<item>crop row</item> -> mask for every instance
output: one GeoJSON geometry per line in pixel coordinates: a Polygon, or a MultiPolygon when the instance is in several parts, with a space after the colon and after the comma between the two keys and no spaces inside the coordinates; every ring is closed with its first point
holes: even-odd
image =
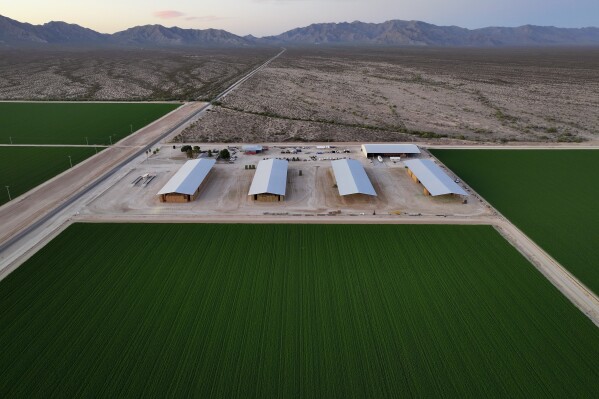
{"type": "Polygon", "coordinates": [[[595,397],[599,389],[599,330],[489,226],[241,225],[176,225],[78,224],[69,228],[0,284],[0,396],[5,397],[108,397],[127,396],[227,398],[301,397],[305,398],[420,397],[595,397]]]}

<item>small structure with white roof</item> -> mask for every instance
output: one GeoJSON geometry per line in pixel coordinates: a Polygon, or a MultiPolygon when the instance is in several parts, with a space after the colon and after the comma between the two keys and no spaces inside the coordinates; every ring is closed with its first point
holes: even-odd
{"type": "Polygon", "coordinates": [[[366,173],[364,168],[360,162],[356,160],[346,159],[336,160],[331,162],[338,190],[340,195],[343,196],[355,194],[361,194],[373,196],[377,195],[366,173]]]}
{"type": "Polygon", "coordinates": [[[363,144],[361,147],[362,152],[366,157],[377,156],[386,156],[401,157],[413,155],[422,153],[421,152],[417,145],[411,144],[363,144]]]}
{"type": "Polygon", "coordinates": [[[262,145],[245,145],[241,147],[243,148],[242,149],[245,154],[252,155],[260,153],[262,153],[264,149],[262,145]]]}
{"type": "Polygon", "coordinates": [[[194,201],[199,194],[200,187],[202,183],[211,170],[216,161],[212,159],[199,159],[197,160],[191,160],[186,162],[157,194],[162,202],[184,203],[194,201]]]}
{"type": "Polygon", "coordinates": [[[268,159],[259,162],[249,191],[248,195],[253,196],[253,199],[258,201],[271,202],[283,201],[286,193],[287,176],[288,166],[288,161],[277,159],[268,159]]]}
{"type": "Polygon", "coordinates": [[[405,161],[404,164],[407,168],[410,176],[415,182],[420,183],[424,186],[424,194],[433,196],[446,195],[450,194],[457,195],[468,196],[467,192],[463,189],[446,174],[439,166],[429,159],[418,159],[405,161]]]}

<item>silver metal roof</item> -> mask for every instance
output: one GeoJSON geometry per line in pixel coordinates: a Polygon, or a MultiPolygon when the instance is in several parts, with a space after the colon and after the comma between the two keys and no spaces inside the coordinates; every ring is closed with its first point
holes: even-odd
{"type": "Polygon", "coordinates": [[[411,144],[362,144],[362,151],[366,154],[420,154],[420,150],[417,145],[411,144]]]}
{"type": "Polygon", "coordinates": [[[342,159],[344,160],[336,160],[331,162],[340,195],[363,194],[375,196],[377,195],[361,163],[356,160],[342,159]]]}
{"type": "Polygon", "coordinates": [[[439,166],[429,159],[404,160],[404,163],[420,181],[433,197],[434,196],[449,194],[468,195],[466,191],[464,190],[447,175],[439,166]]]}
{"type": "Polygon", "coordinates": [[[176,193],[180,194],[193,195],[201,184],[212,168],[216,161],[213,159],[199,159],[197,160],[191,160],[186,162],[158,193],[158,195],[165,194],[176,193]]]}
{"type": "Polygon", "coordinates": [[[261,160],[257,167],[248,195],[265,194],[285,195],[287,178],[288,161],[276,159],[261,160]]]}
{"type": "Polygon", "coordinates": [[[242,146],[242,148],[243,151],[261,151],[263,150],[263,146],[261,145],[246,145],[242,146]]]}

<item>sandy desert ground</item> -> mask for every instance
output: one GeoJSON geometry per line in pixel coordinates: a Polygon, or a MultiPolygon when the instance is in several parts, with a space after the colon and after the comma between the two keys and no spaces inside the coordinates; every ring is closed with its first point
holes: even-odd
{"type": "Polygon", "coordinates": [[[199,123],[189,128],[179,140],[227,142],[260,140],[286,142],[317,141],[416,141],[447,138],[500,142],[577,142],[597,139],[599,135],[599,49],[422,49],[406,48],[398,49],[315,48],[309,49],[291,49],[227,98],[199,123]]]}
{"type": "Polygon", "coordinates": [[[178,50],[92,50],[47,51],[35,50],[0,50],[0,100],[124,100],[129,101],[152,100],[201,100],[210,99],[252,68],[277,53],[279,49],[200,49],[178,50]]]}

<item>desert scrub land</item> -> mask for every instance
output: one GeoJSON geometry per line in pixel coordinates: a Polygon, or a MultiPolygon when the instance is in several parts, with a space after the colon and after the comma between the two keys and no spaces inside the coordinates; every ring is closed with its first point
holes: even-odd
{"type": "Polygon", "coordinates": [[[246,72],[277,53],[279,49],[217,49],[159,50],[129,49],[117,50],[91,50],[47,51],[37,50],[0,50],[0,100],[125,100],[129,101],[148,100],[158,101],[167,100],[181,101],[192,100],[209,100],[246,72]]]}
{"type": "Polygon", "coordinates": [[[212,138],[216,141],[229,141],[230,136],[248,135],[258,140],[276,141],[282,138],[304,141],[323,141],[320,137],[325,136],[332,141],[387,141],[404,140],[407,134],[415,140],[445,137],[493,142],[518,141],[573,142],[599,138],[599,110],[599,48],[559,49],[494,49],[338,48],[320,47],[290,49],[240,88],[225,98],[215,111],[185,133],[181,141],[194,141],[196,137],[212,138]]]}
{"type": "Polygon", "coordinates": [[[71,144],[108,145],[116,142],[178,108],[180,104],[168,103],[63,103],[0,102],[0,144],[71,144]]]}
{"type": "Polygon", "coordinates": [[[599,169],[599,150],[430,150],[435,155],[474,189],[592,290],[599,294],[599,209],[596,202],[599,197],[599,186],[596,174],[599,169]]]}
{"type": "Polygon", "coordinates": [[[103,148],[82,147],[0,147],[0,188],[0,205],[9,201],[8,193],[5,186],[9,186],[10,194],[13,199],[70,168],[69,156],[71,156],[73,166],[101,151],[103,148]]]}
{"type": "Polygon", "coordinates": [[[137,224],[75,224],[68,229],[0,283],[0,397],[84,397],[313,398],[468,397],[596,397],[599,390],[599,330],[490,226],[259,225],[137,224]]]}

